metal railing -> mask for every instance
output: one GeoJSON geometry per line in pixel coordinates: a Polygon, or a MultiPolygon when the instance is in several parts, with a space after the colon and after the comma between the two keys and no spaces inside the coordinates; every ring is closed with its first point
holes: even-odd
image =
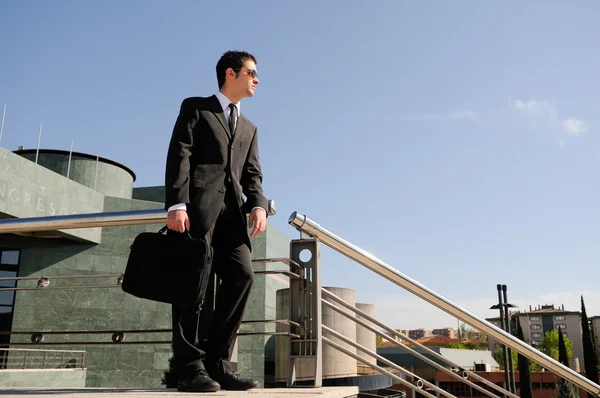
{"type": "MultiPolygon", "coordinates": [[[[161,209],[98,213],[52,216],[17,219],[8,219],[0,220],[0,234],[46,231],[116,226],[159,224],[165,224],[167,213],[161,209]]],[[[87,345],[122,344],[171,344],[171,339],[157,340],[126,340],[127,335],[153,333],[172,333],[172,328],[146,330],[108,330],[44,331],[40,330],[22,331],[1,331],[0,335],[30,335],[30,342],[11,342],[10,346],[47,345],[87,345]],[[46,336],[67,335],[97,335],[99,334],[110,335],[110,340],[100,341],[46,341],[46,336]]],[[[29,287],[8,287],[0,288],[0,292],[7,291],[28,291],[112,288],[120,288],[124,279],[124,273],[112,274],[46,276],[6,277],[0,278],[0,282],[9,281],[35,282],[35,286],[29,287]],[[115,278],[115,284],[86,284],[52,285],[52,281],[71,280],[102,279],[115,278]]],[[[254,275],[282,275],[292,280],[298,280],[303,278],[303,267],[288,258],[282,257],[251,260],[253,264],[278,263],[287,265],[289,269],[282,269],[254,271],[254,275]]],[[[247,326],[259,324],[278,324],[299,327],[302,326],[288,319],[267,319],[265,320],[246,320],[241,323],[247,326]]],[[[238,331],[237,336],[270,335],[282,335],[294,338],[299,336],[290,332],[252,331],[238,331]]],[[[276,213],[274,201],[268,200],[268,214],[272,216],[276,213]]]]}
{"type": "Polygon", "coordinates": [[[84,369],[85,365],[86,351],[76,350],[53,350],[31,349],[5,348],[0,348],[0,369],[84,369]]]}
{"type": "MultiPolygon", "coordinates": [[[[65,215],[24,218],[7,219],[0,222],[0,234],[7,233],[16,233],[31,232],[50,231],[64,229],[75,229],[114,226],[123,226],[153,224],[165,224],[167,217],[167,212],[162,209],[151,209],[147,210],[138,210],[65,215]]],[[[268,214],[271,216],[276,214],[275,203],[273,200],[268,200],[268,214]]]]}
{"type": "MultiPolygon", "coordinates": [[[[304,215],[294,212],[289,219],[289,224],[298,230],[362,265],[373,272],[385,278],[449,314],[459,319],[537,363],[580,388],[596,396],[600,396],[600,385],[596,384],[555,360],[483,319],[477,316],[400,272],[376,257],[339,237],[304,215]]],[[[328,338],[322,337],[323,343],[328,344],[364,363],[379,370],[415,391],[414,386],[390,372],[368,361],[328,338]]],[[[370,320],[375,321],[365,313],[353,308],[349,303],[346,307],[370,320]]],[[[340,334],[326,327],[321,327],[327,333],[341,339],[340,334]]],[[[335,297],[331,293],[323,291],[323,294],[341,303],[341,299],[335,297]]],[[[407,339],[387,326],[385,328],[400,338],[407,339]]],[[[418,388],[426,384],[424,380],[417,378],[418,388]]],[[[473,377],[475,373],[461,370],[464,375],[473,377]]],[[[503,389],[503,394],[513,397],[517,396],[503,389]]],[[[422,389],[419,393],[426,396],[434,397],[422,389]]],[[[441,394],[440,389],[429,387],[441,394]]],[[[367,326],[357,319],[353,319],[358,323],[367,326]]],[[[364,350],[353,342],[354,347],[364,350]]],[[[371,351],[367,353],[377,358],[371,351]]],[[[399,366],[392,367],[400,371],[399,366]]],[[[472,387],[482,391],[474,385],[472,387]]],[[[330,304],[324,301],[325,306],[330,304]]],[[[389,366],[393,365],[382,361],[389,366]]],[[[443,395],[450,396],[445,392],[443,395]]]]}
{"type": "MultiPolygon", "coordinates": [[[[320,279],[320,244],[323,243],[374,272],[495,339],[593,395],[600,396],[600,386],[594,383],[516,338],[399,272],[379,259],[335,235],[304,215],[293,213],[288,223],[301,232],[302,238],[291,242],[289,259],[273,259],[255,260],[255,262],[284,262],[290,267],[290,271],[257,271],[265,274],[286,272],[290,282],[290,317],[285,320],[255,320],[246,323],[280,322],[290,328],[288,333],[267,332],[263,334],[283,334],[290,338],[288,386],[294,385],[294,361],[299,358],[314,358],[314,387],[322,386],[322,344],[326,344],[354,358],[424,396],[433,397],[428,391],[451,398],[454,396],[345,337],[337,331],[323,325],[321,317],[322,307],[328,307],[403,349],[413,350],[411,353],[430,365],[491,397],[501,394],[513,398],[517,396],[468,370],[464,369],[431,350],[404,336],[326,290],[322,289],[320,279]],[[387,331],[392,335],[409,342],[419,348],[421,353],[402,344],[357,317],[359,316],[387,331]],[[366,359],[333,340],[333,338],[369,355],[388,367],[383,367],[366,359]],[[424,352],[458,370],[453,371],[426,357],[424,352]],[[311,251],[311,260],[302,261],[299,254],[305,250],[311,251]],[[393,372],[399,372],[413,379],[410,383],[393,372]],[[487,389],[467,379],[472,379],[488,387],[487,389]]],[[[162,209],[134,211],[58,216],[23,219],[0,220],[0,233],[25,232],[97,227],[164,223],[167,215],[162,209]]],[[[26,277],[3,279],[37,280],[38,290],[49,289],[50,278],[60,279],[65,277],[26,277]]],[[[101,331],[105,333],[113,333],[113,342],[124,343],[124,331],[101,331]]],[[[121,277],[121,274],[108,274],[95,277],[121,277]]],[[[66,290],[75,286],[60,286],[66,290]]],[[[122,279],[118,281],[113,287],[119,286],[122,279]]],[[[19,290],[19,288],[9,288],[4,290],[19,290]]],[[[64,332],[40,332],[48,334],[64,332]]],[[[158,330],[146,331],[154,334],[158,330]]],[[[89,289],[95,286],[81,286],[89,289]]],[[[43,336],[38,343],[43,343],[43,336]]]]}

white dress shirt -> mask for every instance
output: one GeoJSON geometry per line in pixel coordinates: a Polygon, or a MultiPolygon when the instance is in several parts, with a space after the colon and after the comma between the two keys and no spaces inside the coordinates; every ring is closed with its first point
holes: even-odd
{"type": "MultiPolygon", "coordinates": [[[[226,121],[227,126],[229,122],[229,106],[232,102],[223,94],[218,90],[215,95],[219,101],[222,108],[224,112],[223,111],[226,121]]],[[[187,210],[186,203],[181,203],[169,207],[168,212],[175,210],[187,210]]],[[[240,114],[240,101],[234,104],[237,108],[238,118],[240,114]]],[[[264,210],[266,213],[266,210],[261,207],[254,207],[253,210],[258,208],[264,210]]]]}

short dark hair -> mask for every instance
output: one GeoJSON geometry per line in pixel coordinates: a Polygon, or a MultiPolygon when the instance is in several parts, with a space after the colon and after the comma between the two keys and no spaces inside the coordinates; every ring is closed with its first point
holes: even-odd
{"type": "Polygon", "coordinates": [[[221,57],[218,62],[216,66],[216,70],[219,88],[220,90],[226,81],[225,76],[226,70],[231,67],[237,74],[241,69],[244,64],[247,60],[252,60],[256,65],[257,63],[256,58],[251,54],[247,52],[243,51],[226,51],[221,57]]]}

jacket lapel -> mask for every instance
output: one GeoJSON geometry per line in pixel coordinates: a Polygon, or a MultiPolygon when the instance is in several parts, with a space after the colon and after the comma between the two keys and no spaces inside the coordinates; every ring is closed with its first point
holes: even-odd
{"type": "Polygon", "coordinates": [[[222,110],[221,105],[218,99],[215,95],[214,95],[210,97],[211,112],[213,112],[221,124],[226,135],[230,138],[231,138],[231,136],[228,125],[227,126],[226,120],[223,109],[222,110]]]}

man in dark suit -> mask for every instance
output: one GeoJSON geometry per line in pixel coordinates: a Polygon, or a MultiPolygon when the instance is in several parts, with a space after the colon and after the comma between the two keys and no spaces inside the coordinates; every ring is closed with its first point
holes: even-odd
{"type": "Polygon", "coordinates": [[[262,188],[262,175],[259,158],[257,128],[243,115],[239,113],[241,98],[252,97],[259,82],[256,66],[257,61],[253,55],[243,51],[227,51],[218,62],[216,68],[219,90],[214,96],[188,98],[183,101],[174,128],[168,151],[166,166],[166,192],[167,226],[172,231],[182,233],[188,230],[192,236],[205,239],[214,249],[213,270],[221,281],[216,294],[214,312],[209,324],[203,325],[202,309],[197,306],[182,307],[173,305],[173,344],[175,367],[179,372],[178,390],[195,392],[216,391],[220,389],[245,390],[259,386],[257,381],[240,377],[233,371],[229,361],[230,350],[242,318],[253,280],[253,270],[251,262],[251,246],[246,215],[249,211],[250,237],[265,232],[268,203],[262,188]]]}

